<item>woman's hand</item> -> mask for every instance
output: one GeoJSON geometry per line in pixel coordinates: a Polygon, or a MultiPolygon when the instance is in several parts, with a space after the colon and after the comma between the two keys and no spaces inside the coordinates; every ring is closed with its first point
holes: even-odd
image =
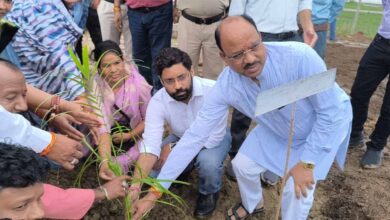
{"type": "Polygon", "coordinates": [[[122,143],[126,142],[131,139],[131,135],[130,131],[129,133],[124,133],[118,132],[120,133],[116,133],[112,135],[112,142],[115,144],[120,144],[122,141],[122,143]]]}
{"type": "Polygon", "coordinates": [[[116,177],[114,173],[110,169],[108,165],[108,161],[102,161],[99,171],[99,176],[104,180],[108,180],[106,181],[112,180],[116,177]]]}

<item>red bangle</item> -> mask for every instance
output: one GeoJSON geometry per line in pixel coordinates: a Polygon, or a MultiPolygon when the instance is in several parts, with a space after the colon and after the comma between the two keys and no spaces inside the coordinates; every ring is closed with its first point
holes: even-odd
{"type": "Polygon", "coordinates": [[[51,132],[50,132],[52,139],[51,137],[51,142],[49,144],[40,154],[40,156],[45,156],[50,153],[53,147],[56,140],[56,136],[55,133],[51,132]]]}
{"type": "Polygon", "coordinates": [[[57,114],[61,113],[60,112],[59,106],[60,104],[60,97],[55,95],[53,97],[52,95],[51,102],[51,107],[53,111],[57,114]]]}

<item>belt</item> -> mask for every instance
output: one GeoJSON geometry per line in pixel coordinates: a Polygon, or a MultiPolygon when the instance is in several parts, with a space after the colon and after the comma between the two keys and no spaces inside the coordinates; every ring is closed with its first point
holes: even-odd
{"type": "Polygon", "coordinates": [[[389,46],[390,44],[390,39],[387,39],[380,35],[381,34],[376,34],[375,38],[374,39],[374,40],[381,41],[382,41],[388,44],[389,46]]]}
{"type": "Polygon", "coordinates": [[[297,34],[295,31],[291,31],[289,32],[284,32],[275,34],[273,33],[261,32],[262,37],[266,37],[273,38],[281,40],[286,40],[293,37],[297,34]]]}
{"type": "Polygon", "coordinates": [[[187,13],[183,10],[182,9],[181,13],[183,16],[185,18],[197,24],[203,25],[201,24],[208,25],[209,25],[218,21],[222,20],[225,16],[226,15],[225,12],[223,12],[217,15],[211,17],[205,18],[201,18],[192,16],[187,13]]]}
{"type": "Polygon", "coordinates": [[[327,31],[328,29],[328,25],[329,27],[328,23],[321,23],[323,24],[318,24],[314,25],[314,29],[316,32],[319,31],[327,31]]]}
{"type": "MultiPolygon", "coordinates": [[[[104,0],[107,2],[114,3],[114,0],[104,0]]],[[[124,4],[125,2],[125,0],[121,0],[121,4],[124,4]]]]}
{"type": "Polygon", "coordinates": [[[147,13],[152,12],[159,9],[160,8],[172,3],[170,0],[169,2],[158,6],[152,7],[145,7],[133,8],[127,7],[131,10],[143,13],[147,13]]]}

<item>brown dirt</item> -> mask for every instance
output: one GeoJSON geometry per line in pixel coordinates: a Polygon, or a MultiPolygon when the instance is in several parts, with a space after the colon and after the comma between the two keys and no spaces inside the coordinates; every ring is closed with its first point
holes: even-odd
{"type": "MultiPolygon", "coordinates": [[[[385,156],[383,167],[376,170],[364,170],[360,168],[359,163],[363,150],[350,150],[344,172],[339,171],[336,167],[332,168],[327,180],[319,183],[316,191],[314,204],[309,219],[390,219],[390,193],[388,189],[390,185],[390,162],[389,155],[385,156]]],[[[339,44],[329,44],[326,62],[329,68],[338,67],[337,82],[349,93],[355,76],[358,63],[366,48],[349,47],[339,44]]],[[[192,172],[189,181],[194,185],[188,186],[173,187],[172,191],[181,196],[187,202],[187,206],[182,211],[159,203],[150,213],[147,219],[170,219],[193,219],[192,214],[195,206],[197,194],[197,177],[196,172],[192,172]]],[[[237,184],[224,177],[221,192],[216,211],[210,219],[224,219],[224,211],[239,201],[239,193],[237,184]]],[[[94,206],[84,219],[123,219],[120,202],[104,202],[94,206]]],[[[370,109],[369,118],[366,124],[366,131],[368,135],[373,128],[377,119],[385,90],[385,82],[383,82],[372,98],[370,109]]],[[[249,219],[272,219],[275,212],[276,200],[278,194],[277,187],[271,187],[264,190],[266,209],[264,213],[256,215],[249,219]]],[[[60,171],[59,173],[53,172],[50,182],[66,187],[70,187],[77,172],[67,173],[60,171]]],[[[82,187],[97,187],[96,169],[89,169],[85,175],[82,187]]]]}

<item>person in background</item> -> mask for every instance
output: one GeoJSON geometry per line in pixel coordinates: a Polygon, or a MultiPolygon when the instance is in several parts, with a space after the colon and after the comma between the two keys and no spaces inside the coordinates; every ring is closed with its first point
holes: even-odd
{"type": "Polygon", "coordinates": [[[360,61],[356,76],[351,91],[351,98],[353,110],[353,122],[350,145],[350,148],[361,148],[367,146],[366,151],[361,160],[362,167],[368,169],[375,169],[381,166],[383,158],[383,150],[387,143],[390,133],[390,79],[387,83],[380,114],[373,131],[369,137],[369,141],[365,143],[364,132],[364,124],[367,119],[369,103],[370,99],[380,83],[388,77],[390,73],[390,0],[382,0],[384,9],[382,21],[377,34],[360,61]]]}
{"type": "Polygon", "coordinates": [[[318,39],[314,47],[315,51],[318,53],[321,58],[325,59],[326,49],[327,35],[329,27],[329,23],[335,20],[343,8],[344,1],[340,0],[313,0],[312,11],[312,21],[314,25],[314,28],[317,34],[318,39]]]}
{"type": "Polygon", "coordinates": [[[206,78],[215,80],[224,67],[225,65],[219,54],[219,50],[215,42],[214,33],[216,28],[220,22],[227,14],[227,9],[229,5],[229,0],[205,0],[201,1],[183,0],[177,0],[175,3],[181,12],[181,16],[179,20],[178,29],[178,48],[186,52],[191,58],[195,75],[199,75],[198,68],[200,54],[203,60],[202,76],[206,78]]]}
{"type": "Polygon", "coordinates": [[[114,0],[101,0],[100,4],[97,9],[99,17],[100,26],[102,31],[102,41],[111,40],[115,42],[120,45],[121,36],[123,36],[124,50],[126,58],[132,59],[132,44],[131,35],[127,13],[128,9],[126,3],[125,5],[125,0],[120,0],[120,7],[114,6],[114,0]],[[121,20],[122,22],[122,28],[119,30],[115,24],[115,16],[122,16],[121,20]]]}
{"type": "Polygon", "coordinates": [[[337,19],[343,9],[345,4],[345,0],[332,0],[331,14],[330,16],[331,18],[329,22],[329,40],[331,41],[335,41],[337,40],[336,36],[337,32],[336,34],[337,19]]]}
{"type": "MultiPolygon", "coordinates": [[[[139,68],[141,74],[153,88],[153,93],[157,92],[162,86],[155,69],[154,70],[153,62],[163,48],[171,47],[171,43],[173,20],[173,9],[172,0],[126,0],[126,4],[128,7],[128,12],[127,12],[132,39],[133,59],[135,63],[139,68]]],[[[114,0],[114,8],[116,8],[115,20],[115,24],[118,30],[123,30],[123,25],[121,11],[119,9],[121,4],[121,0],[114,0]]]]}

